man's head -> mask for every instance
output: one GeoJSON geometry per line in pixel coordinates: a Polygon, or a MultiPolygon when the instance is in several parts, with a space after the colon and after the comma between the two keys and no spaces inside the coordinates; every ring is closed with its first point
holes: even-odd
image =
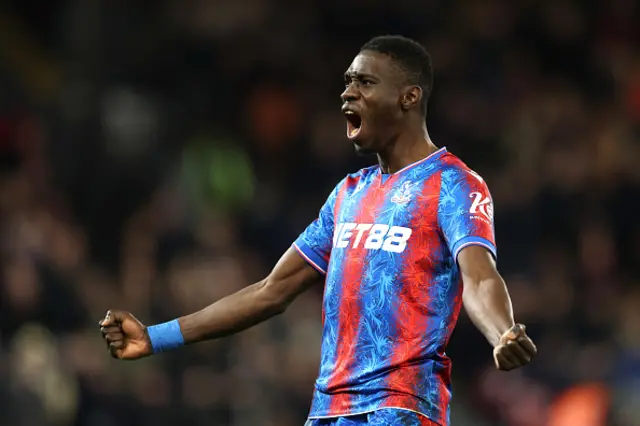
{"type": "Polygon", "coordinates": [[[345,74],[346,89],[341,96],[343,103],[343,111],[347,118],[347,135],[354,143],[358,151],[362,153],[380,152],[410,126],[418,123],[422,124],[426,115],[428,98],[432,87],[433,75],[430,56],[422,45],[410,39],[399,36],[379,36],[364,44],[345,74]]]}

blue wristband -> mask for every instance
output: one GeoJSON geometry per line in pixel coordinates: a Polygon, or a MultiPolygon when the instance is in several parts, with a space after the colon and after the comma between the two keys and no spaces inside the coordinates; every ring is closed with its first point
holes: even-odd
{"type": "Polygon", "coordinates": [[[147,331],[154,354],[164,352],[184,345],[184,339],[177,319],[168,322],[148,327],[147,331]]]}

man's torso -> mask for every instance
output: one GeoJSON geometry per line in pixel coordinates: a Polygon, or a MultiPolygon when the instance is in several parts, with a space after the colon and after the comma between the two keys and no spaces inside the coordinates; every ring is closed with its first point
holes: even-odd
{"type": "Polygon", "coordinates": [[[297,250],[326,276],[323,306],[323,334],[321,364],[310,414],[311,418],[332,417],[396,407],[418,412],[443,425],[448,423],[448,407],[450,399],[450,363],[444,351],[457,319],[461,305],[461,278],[454,258],[462,245],[477,243],[493,247],[492,231],[483,228],[488,224],[478,222],[479,227],[470,221],[469,210],[473,208],[474,184],[484,188],[459,159],[443,150],[392,175],[382,174],[379,167],[368,168],[347,177],[336,189],[321,211],[319,222],[310,226],[296,242],[297,250]],[[328,242],[319,237],[327,228],[332,231],[328,242]]]}

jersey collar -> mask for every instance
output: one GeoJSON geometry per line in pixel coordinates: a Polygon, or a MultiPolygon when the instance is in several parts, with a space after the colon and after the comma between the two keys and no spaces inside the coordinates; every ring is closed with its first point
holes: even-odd
{"type": "Polygon", "coordinates": [[[434,160],[438,158],[443,154],[447,152],[446,147],[442,147],[424,158],[408,165],[401,169],[393,173],[386,174],[381,171],[383,170],[379,168],[381,174],[391,176],[398,175],[404,172],[417,166],[434,160]]]}

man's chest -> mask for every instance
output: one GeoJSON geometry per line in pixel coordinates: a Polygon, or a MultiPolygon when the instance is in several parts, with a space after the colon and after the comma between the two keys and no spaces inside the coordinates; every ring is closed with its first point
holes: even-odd
{"type": "Polygon", "coordinates": [[[346,195],[342,203],[335,213],[335,224],[333,238],[333,251],[360,252],[380,251],[391,253],[402,253],[421,239],[432,238],[437,234],[437,223],[438,199],[437,192],[426,181],[404,181],[387,187],[380,185],[363,186],[346,195]]]}

